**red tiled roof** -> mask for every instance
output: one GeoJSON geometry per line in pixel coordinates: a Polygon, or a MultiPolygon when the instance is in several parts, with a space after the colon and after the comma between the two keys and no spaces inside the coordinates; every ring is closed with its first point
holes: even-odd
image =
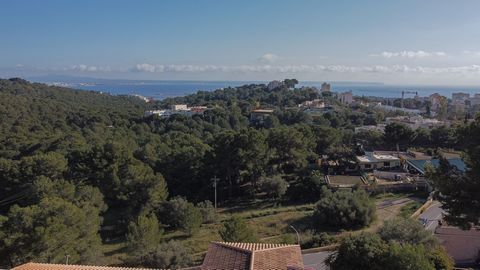
{"type": "Polygon", "coordinates": [[[480,231],[477,227],[470,230],[462,230],[456,227],[446,226],[441,226],[436,228],[435,235],[439,238],[441,243],[445,248],[450,256],[454,259],[457,264],[471,263],[476,261],[479,257],[480,253],[480,231]]]}
{"type": "Polygon", "coordinates": [[[99,266],[79,265],[54,264],[40,263],[29,262],[15,267],[11,270],[155,270],[157,269],[140,268],[118,267],[99,266]]]}
{"type": "Polygon", "coordinates": [[[202,270],[219,269],[251,270],[278,269],[303,269],[303,260],[301,254],[300,247],[297,245],[271,244],[255,243],[240,243],[218,242],[212,242],[209,247],[208,251],[201,268],[202,270]]]}

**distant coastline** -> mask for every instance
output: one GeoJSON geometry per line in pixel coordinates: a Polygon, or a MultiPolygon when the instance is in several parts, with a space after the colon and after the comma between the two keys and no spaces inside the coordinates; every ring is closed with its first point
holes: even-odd
{"type": "MultiPolygon", "coordinates": [[[[195,93],[198,91],[212,91],[223,88],[230,87],[235,87],[247,84],[252,84],[269,83],[266,81],[193,81],[155,80],[119,80],[88,78],[65,76],[47,76],[43,77],[39,77],[27,78],[32,81],[51,84],[66,87],[84,90],[90,90],[109,93],[118,95],[123,94],[135,94],[160,100],[165,98],[183,96],[195,93]]],[[[480,93],[480,86],[436,86],[394,85],[372,82],[330,82],[332,85],[332,90],[336,92],[342,92],[351,91],[356,96],[371,96],[389,98],[401,98],[401,91],[414,91],[418,92],[419,96],[426,96],[436,93],[449,97],[456,92],[463,92],[471,94],[480,93]]],[[[320,87],[322,81],[300,81],[299,86],[307,86],[320,87]]]]}

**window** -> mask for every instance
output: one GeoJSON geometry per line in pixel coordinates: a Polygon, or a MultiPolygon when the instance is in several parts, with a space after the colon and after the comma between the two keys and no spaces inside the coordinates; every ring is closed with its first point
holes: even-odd
{"type": "Polygon", "coordinates": [[[367,169],[371,168],[371,164],[366,164],[364,165],[365,169],[367,169]]]}
{"type": "Polygon", "coordinates": [[[384,167],[390,167],[390,162],[385,162],[383,163],[384,167]]]}

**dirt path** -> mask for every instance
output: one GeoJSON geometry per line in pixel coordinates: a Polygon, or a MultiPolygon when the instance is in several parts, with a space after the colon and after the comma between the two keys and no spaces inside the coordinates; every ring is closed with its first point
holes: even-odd
{"type": "Polygon", "coordinates": [[[402,199],[385,200],[377,203],[377,220],[368,228],[364,230],[372,232],[378,230],[379,226],[380,228],[386,220],[390,220],[398,216],[402,207],[410,202],[415,201],[410,198],[400,198],[402,199]]]}

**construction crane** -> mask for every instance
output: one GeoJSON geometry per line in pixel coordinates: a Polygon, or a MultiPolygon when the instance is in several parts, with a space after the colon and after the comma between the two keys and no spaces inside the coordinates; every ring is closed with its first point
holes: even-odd
{"type": "Polygon", "coordinates": [[[401,107],[402,108],[404,108],[404,98],[405,94],[415,94],[415,96],[418,96],[418,92],[414,91],[402,91],[401,107]]]}

